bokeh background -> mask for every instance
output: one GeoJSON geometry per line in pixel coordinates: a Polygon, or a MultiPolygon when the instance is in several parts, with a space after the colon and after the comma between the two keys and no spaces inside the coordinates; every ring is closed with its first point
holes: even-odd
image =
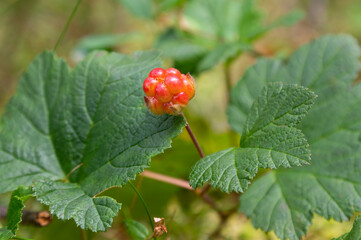
{"type": "MultiPolygon", "coordinates": [[[[188,69],[203,56],[204,52],[215,46],[217,41],[203,42],[208,36],[193,32],[198,30],[185,15],[189,2],[184,0],[136,0],[83,0],[63,40],[57,50],[58,55],[65,58],[72,67],[89,52],[95,49],[102,49],[124,53],[131,53],[136,50],[159,49],[163,52],[165,68],[176,64],[181,68],[188,69]],[[178,34],[187,39],[186,44],[167,38],[178,34]],[[143,7],[137,7],[134,2],[141,2],[143,7]]],[[[332,33],[348,33],[361,40],[361,0],[345,0],[341,1],[319,0],[258,0],[255,5],[256,12],[262,16],[261,23],[267,25],[297,9],[304,13],[303,19],[289,27],[280,26],[252,39],[246,41],[254,46],[255,54],[240,52],[233,56],[227,73],[230,77],[230,85],[234,85],[240,78],[247,67],[254,63],[259,55],[285,58],[298,47],[323,34],[332,33]]],[[[0,111],[15,92],[18,79],[34,57],[43,50],[53,48],[76,2],[60,0],[0,0],[0,111]]],[[[153,216],[164,217],[169,233],[160,239],[235,239],[254,240],[277,239],[272,232],[267,234],[253,228],[251,221],[241,214],[233,214],[219,230],[220,219],[216,213],[191,192],[166,184],[147,179],[137,178],[136,183],[140,182],[140,191],[147,203],[153,216]]],[[[229,87],[225,81],[225,62],[220,62],[209,68],[195,72],[198,94],[185,113],[194,131],[206,154],[210,154],[235,144],[239,140],[234,136],[230,138],[230,130],[226,120],[227,91],[229,87]]],[[[113,189],[104,193],[123,203],[123,209],[115,220],[111,229],[104,233],[93,233],[80,231],[72,221],[62,221],[55,219],[48,227],[40,228],[21,226],[18,236],[39,240],[52,239],[130,239],[122,220],[130,217],[143,223],[148,226],[144,209],[138,200],[134,201],[134,193],[128,186],[123,188],[113,189]]],[[[180,178],[187,179],[190,168],[199,158],[195,149],[187,134],[183,133],[173,141],[172,148],[152,160],[151,170],[180,178]]],[[[310,230],[305,239],[320,240],[331,239],[349,231],[353,221],[341,223],[315,216],[310,230]]],[[[221,208],[226,209],[237,204],[238,194],[229,196],[213,190],[209,193],[216,199],[221,208]]],[[[34,210],[47,209],[35,201],[30,200],[27,208],[34,210]]],[[[7,205],[9,195],[0,195],[0,205],[7,205]]]]}

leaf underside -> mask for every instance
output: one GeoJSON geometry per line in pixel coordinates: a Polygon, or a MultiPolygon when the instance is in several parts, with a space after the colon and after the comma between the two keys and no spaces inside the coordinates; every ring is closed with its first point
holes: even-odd
{"type": "MultiPolygon", "coordinates": [[[[114,53],[94,52],[72,70],[68,68],[64,60],[57,58],[53,52],[45,52],[36,57],[19,81],[17,92],[7,105],[3,115],[0,136],[0,193],[13,190],[21,185],[29,186],[33,181],[36,189],[40,189],[38,180],[46,178],[48,183],[56,184],[56,180],[64,179],[74,168],[81,166],[69,176],[70,183],[62,183],[73,189],[75,183],[80,191],[90,198],[110,187],[123,185],[133,179],[149,165],[151,157],[170,147],[171,139],[178,135],[185,125],[183,118],[166,115],[159,116],[151,115],[144,105],[142,83],[150,71],[161,64],[158,52],[149,51],[147,52],[137,52],[132,56],[114,53]]],[[[78,224],[82,227],[88,227],[95,231],[104,231],[109,225],[107,221],[97,225],[88,220],[89,224],[78,224]]],[[[61,201],[51,198],[43,202],[51,206],[68,202],[68,196],[60,196],[65,198],[61,201]]],[[[71,212],[56,215],[63,219],[65,215],[75,217],[71,212]]],[[[77,211],[86,211],[86,207],[80,204],[77,211]]],[[[42,196],[43,192],[35,193],[36,196],[42,196]]],[[[108,199],[104,204],[111,204],[108,199]]]]}
{"type": "Polygon", "coordinates": [[[315,213],[328,219],[333,218],[338,221],[347,220],[353,215],[354,211],[361,211],[361,112],[359,108],[361,101],[361,85],[352,86],[352,82],[356,77],[359,70],[359,62],[360,50],[356,41],[351,37],[343,35],[333,36],[329,35],[318,39],[302,47],[291,56],[286,66],[276,60],[262,59],[249,69],[232,91],[231,103],[228,110],[229,122],[234,130],[241,132],[241,126],[247,123],[246,116],[252,111],[251,104],[261,91],[262,86],[281,80],[287,83],[297,83],[309,88],[319,96],[314,107],[298,126],[306,136],[312,153],[312,165],[308,166],[273,171],[257,179],[242,196],[240,202],[240,210],[252,219],[254,226],[267,232],[274,231],[279,238],[294,240],[301,239],[305,235],[315,213]]]}

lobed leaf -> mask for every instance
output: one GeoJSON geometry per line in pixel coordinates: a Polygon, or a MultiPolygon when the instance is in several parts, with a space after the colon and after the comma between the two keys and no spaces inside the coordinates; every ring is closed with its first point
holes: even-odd
{"type": "MultiPolygon", "coordinates": [[[[289,75],[285,82],[302,83],[314,90],[320,96],[317,102],[308,115],[299,125],[307,137],[312,155],[312,165],[300,168],[282,169],[268,173],[255,181],[241,198],[240,203],[240,211],[251,217],[255,227],[259,227],[267,232],[273,230],[280,239],[298,240],[305,235],[315,213],[328,219],[333,218],[338,221],[347,220],[353,215],[354,211],[361,211],[361,184],[360,180],[361,146],[360,142],[361,130],[361,113],[357,110],[361,103],[361,85],[350,86],[359,69],[359,48],[351,37],[343,36],[325,36],[303,47],[294,54],[285,68],[289,75]]],[[[265,82],[273,82],[272,78],[265,77],[265,82]]],[[[275,71],[279,73],[284,71],[282,66],[275,71]]],[[[243,112],[244,107],[239,113],[243,112]]]]}
{"type": "Polygon", "coordinates": [[[228,120],[230,125],[236,132],[241,133],[252,104],[265,86],[270,82],[278,82],[280,81],[291,84],[298,84],[307,87],[316,92],[319,96],[319,101],[323,101],[323,98],[331,98],[338,90],[347,88],[357,75],[359,67],[358,59],[360,55],[360,50],[355,39],[346,35],[326,35],[310,43],[303,46],[291,55],[285,67],[279,60],[263,59],[258,60],[254,66],[250,67],[232,90],[230,104],[227,110],[228,120]]]}
{"type": "Polygon", "coordinates": [[[233,191],[240,192],[244,191],[258,171],[258,168],[271,168],[299,166],[303,164],[308,164],[310,160],[310,153],[307,142],[300,130],[296,129],[295,125],[307,114],[317,96],[303,87],[292,85],[286,85],[279,83],[273,83],[264,89],[259,97],[253,105],[245,126],[244,133],[241,139],[240,148],[232,148],[215,153],[200,160],[196,164],[192,169],[190,176],[190,185],[194,188],[200,186],[209,181],[212,186],[227,192],[233,191]]]}
{"type": "MultiPolygon", "coordinates": [[[[58,58],[51,52],[45,52],[39,55],[20,79],[17,92],[5,109],[2,119],[2,128],[0,134],[0,192],[10,191],[21,185],[29,185],[35,180],[35,191],[39,189],[37,180],[44,177],[50,180],[58,180],[67,178],[78,186],[80,191],[90,198],[109,187],[124,185],[149,166],[150,158],[170,147],[171,139],[179,134],[185,125],[183,118],[165,115],[161,116],[151,115],[144,105],[143,98],[142,82],[150,71],[161,64],[157,52],[148,52],[138,52],[131,56],[114,53],[94,52],[71,71],[63,60],[58,58]]],[[[83,227],[91,227],[93,231],[104,230],[109,224],[99,225],[78,223],[83,227]]],[[[43,203],[58,206],[63,202],[50,198],[43,203]]],[[[86,211],[86,205],[79,205],[77,211],[86,211]]],[[[77,218],[73,213],[68,216],[77,218]]],[[[37,197],[43,194],[35,192],[37,197]]],[[[57,214],[61,219],[65,215],[57,214]]]]}
{"type": "Polygon", "coordinates": [[[33,188],[36,198],[41,202],[47,205],[50,205],[50,212],[61,219],[68,219],[73,218],[78,226],[84,229],[89,229],[95,232],[98,231],[104,231],[111,226],[113,220],[122,206],[113,199],[109,197],[91,197],[84,192],[78,184],[58,182],[48,179],[41,179],[36,181],[33,188]]]}

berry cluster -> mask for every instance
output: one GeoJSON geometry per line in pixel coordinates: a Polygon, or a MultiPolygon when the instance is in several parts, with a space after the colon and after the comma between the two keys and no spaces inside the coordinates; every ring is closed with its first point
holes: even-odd
{"type": "Polygon", "coordinates": [[[154,114],[160,115],[165,113],[173,115],[179,115],[182,111],[187,105],[189,100],[190,100],[194,97],[196,88],[194,79],[189,73],[186,75],[180,73],[177,69],[173,68],[164,69],[160,68],[155,68],[150,72],[148,77],[144,80],[143,87],[145,94],[144,98],[147,108],[154,114]]]}

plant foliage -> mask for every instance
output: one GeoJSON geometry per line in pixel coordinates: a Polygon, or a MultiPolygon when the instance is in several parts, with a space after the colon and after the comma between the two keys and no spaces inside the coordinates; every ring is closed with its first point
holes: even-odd
{"type": "Polygon", "coordinates": [[[17,229],[18,230],[20,222],[22,221],[22,211],[25,206],[25,203],[33,194],[31,187],[20,187],[17,189],[12,193],[8,209],[6,218],[7,226],[3,228],[0,229],[0,238],[1,240],[5,240],[13,238],[16,234],[17,229]]]}
{"type": "Polygon", "coordinates": [[[315,212],[328,219],[333,218],[338,221],[347,220],[352,216],[354,211],[361,211],[361,184],[360,180],[361,146],[360,138],[361,132],[361,114],[358,110],[361,102],[361,84],[352,85],[359,70],[359,62],[360,50],[356,41],[351,37],[343,35],[334,36],[330,35],[320,38],[302,47],[291,56],[285,65],[276,60],[261,60],[249,69],[232,91],[232,99],[228,112],[230,125],[240,133],[241,126],[247,124],[247,115],[252,112],[252,103],[259,94],[262,88],[270,82],[281,81],[287,83],[300,84],[309,88],[319,95],[315,105],[298,127],[305,133],[312,153],[312,164],[308,166],[273,171],[257,179],[240,199],[240,210],[253,219],[254,225],[268,232],[272,230],[282,239],[296,240],[304,236],[315,212]]]}
{"type": "Polygon", "coordinates": [[[6,107],[2,119],[2,128],[0,136],[0,192],[11,191],[22,185],[28,186],[34,183],[35,196],[42,202],[50,206],[50,210],[61,219],[74,218],[77,224],[83,228],[88,228],[94,231],[104,231],[111,225],[112,219],[120,208],[120,204],[107,197],[95,197],[101,192],[110,187],[124,185],[149,166],[150,158],[160,153],[166,148],[170,147],[171,139],[179,134],[185,123],[182,117],[152,115],[145,107],[143,101],[142,82],[150,71],[161,64],[157,52],[138,52],[131,56],[113,53],[95,52],[70,71],[64,60],[57,58],[53,52],[44,52],[35,58],[19,81],[17,92],[6,107]]]}
{"type": "Polygon", "coordinates": [[[199,161],[193,168],[190,175],[190,183],[193,188],[200,186],[209,181],[212,186],[227,192],[234,191],[239,192],[243,192],[256,174],[259,168],[272,168],[298,166],[309,163],[310,159],[310,154],[307,142],[300,130],[294,128],[306,114],[311,107],[316,96],[311,92],[304,88],[296,85],[285,85],[281,83],[273,83],[265,88],[253,105],[245,125],[239,148],[232,148],[215,153],[206,157],[199,161]]]}

